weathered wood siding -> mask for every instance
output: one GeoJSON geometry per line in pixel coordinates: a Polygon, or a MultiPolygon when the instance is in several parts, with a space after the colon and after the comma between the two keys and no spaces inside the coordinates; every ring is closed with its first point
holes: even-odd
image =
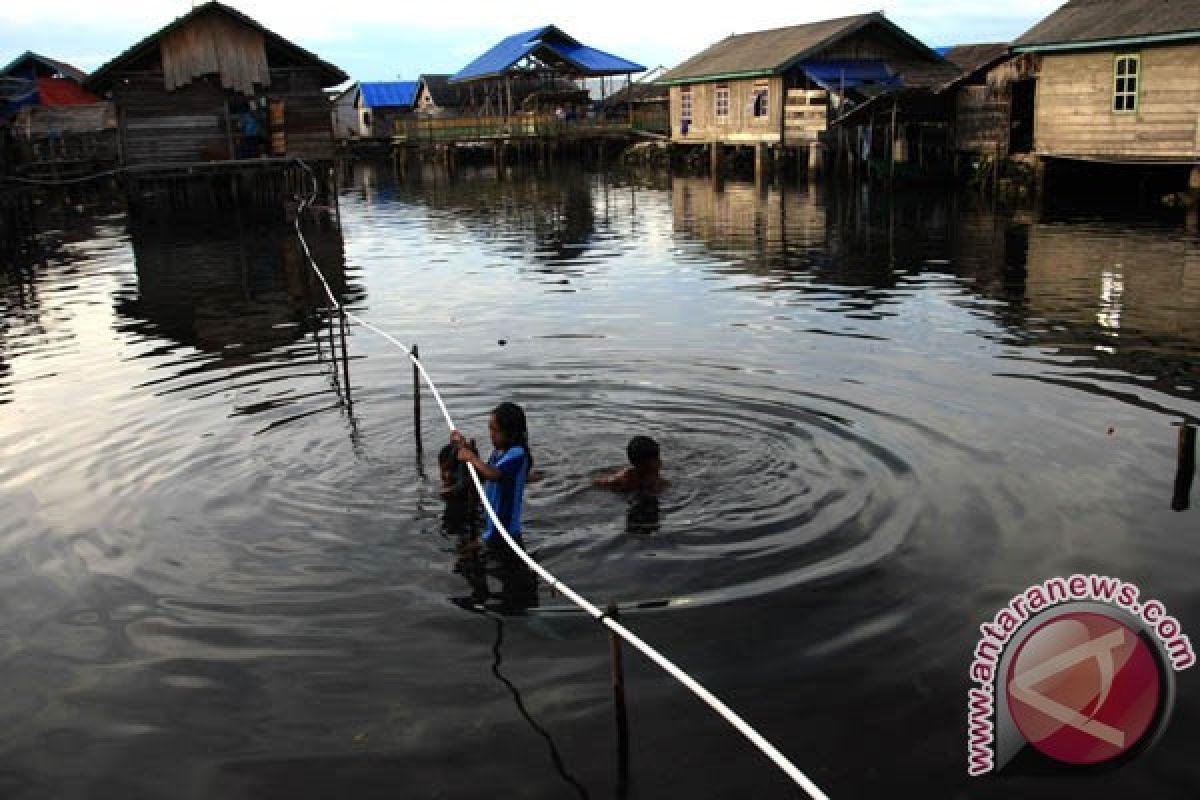
{"type": "Polygon", "coordinates": [[[777,76],[766,78],[691,84],[693,117],[687,134],[682,134],[682,86],[672,86],[670,92],[671,136],[674,142],[715,142],[748,144],[762,142],[779,143],[784,100],[783,79],[777,76]],[[718,87],[728,87],[730,96],[729,115],[723,118],[716,117],[716,96],[718,87]],[[755,92],[765,87],[768,91],[768,114],[762,117],[754,117],[753,106],[755,92]]]}
{"type": "MultiPolygon", "coordinates": [[[[235,157],[240,136],[237,123],[228,112],[230,100],[243,99],[239,94],[221,88],[215,76],[204,76],[176,90],[166,91],[161,68],[123,72],[114,87],[113,98],[120,115],[120,134],[125,162],[129,165],[221,160],[235,157]]],[[[333,155],[330,106],[321,88],[319,72],[315,69],[295,67],[271,69],[271,85],[259,90],[272,106],[283,105],[283,122],[263,120],[265,135],[269,136],[271,154],[318,160],[331,159],[333,155]]]]}
{"type": "Polygon", "coordinates": [[[1117,50],[1070,54],[1048,54],[1043,57],[1037,86],[1035,132],[1035,150],[1039,155],[1123,159],[1184,159],[1200,157],[1200,44],[1125,50],[1120,53],[1139,52],[1141,59],[1137,113],[1113,113],[1113,63],[1117,50]]]}
{"type": "Polygon", "coordinates": [[[958,151],[990,155],[1006,155],[1009,148],[1009,119],[1011,103],[1010,85],[993,86],[985,85],[960,86],[955,98],[955,146],[958,151]]]}

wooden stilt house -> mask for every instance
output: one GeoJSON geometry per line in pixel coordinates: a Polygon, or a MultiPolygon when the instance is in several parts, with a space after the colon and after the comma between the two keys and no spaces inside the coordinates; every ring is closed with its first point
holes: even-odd
{"type": "Polygon", "coordinates": [[[334,115],[335,137],[340,140],[363,139],[390,140],[397,132],[397,123],[413,117],[419,85],[419,81],[381,81],[377,82],[359,82],[348,88],[334,100],[334,115]]]}
{"type": "Polygon", "coordinates": [[[110,165],[116,158],[116,117],[112,105],[98,98],[81,87],[87,75],[71,65],[27,51],[0,71],[0,125],[7,124],[10,133],[19,144],[23,171],[48,177],[58,177],[75,172],[87,173],[110,165]]]}
{"type": "Polygon", "coordinates": [[[217,2],[207,2],[136,44],[95,72],[84,84],[89,91],[110,97],[117,107],[121,151],[125,165],[136,165],[225,160],[264,155],[320,160],[333,158],[330,105],[324,90],[349,79],[342,70],[276,34],[236,10],[217,2]]]}
{"type": "MultiPolygon", "coordinates": [[[[1114,162],[1200,164],[1200,0],[1071,0],[1012,43],[1014,52],[1038,57],[1033,150],[1042,157],[1114,162]]],[[[1200,190],[1200,169],[1193,175],[1200,190]]]]}
{"type": "Polygon", "coordinates": [[[996,159],[1030,152],[1033,144],[1033,121],[1036,59],[1030,56],[1013,56],[1008,43],[983,43],[954,46],[946,54],[945,58],[963,70],[962,75],[941,89],[941,93],[948,96],[953,109],[953,130],[955,150],[960,153],[996,159]]]}
{"type": "Polygon", "coordinates": [[[462,88],[450,85],[449,80],[451,76],[447,74],[425,74],[420,76],[416,102],[416,110],[420,115],[437,117],[459,115],[467,105],[466,91],[462,88]]]}
{"type": "Polygon", "coordinates": [[[899,89],[931,89],[957,77],[959,70],[878,12],[726,37],[667,72],[659,81],[670,86],[671,140],[678,143],[750,144],[807,146],[824,138],[832,120],[876,96],[899,89]]]}
{"type": "Polygon", "coordinates": [[[600,79],[602,88],[607,77],[624,76],[627,83],[633,74],[644,72],[643,66],[584,44],[552,25],[508,36],[450,78],[449,84],[467,90],[472,105],[485,114],[508,117],[519,111],[553,110],[566,104],[575,105],[581,97],[586,103],[587,91],[581,87],[573,89],[571,82],[594,78],[600,79]]]}

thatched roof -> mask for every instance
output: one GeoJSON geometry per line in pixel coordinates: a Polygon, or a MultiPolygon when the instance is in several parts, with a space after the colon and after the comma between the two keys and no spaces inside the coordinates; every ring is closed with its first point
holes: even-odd
{"type": "Polygon", "coordinates": [[[667,72],[658,80],[668,84],[739,77],[750,77],[780,73],[806,58],[818,57],[821,51],[870,25],[880,25],[910,46],[914,53],[933,62],[942,63],[941,57],[890,21],[881,13],[876,12],[751,33],[730,35],[667,72]]]}
{"type": "Polygon", "coordinates": [[[1200,0],[1071,0],[1030,29],[1013,43],[1014,49],[1077,49],[1144,39],[1164,41],[1200,38],[1200,0]]]}
{"type": "Polygon", "coordinates": [[[328,87],[345,82],[350,77],[339,68],[321,59],[314,54],[269,30],[251,18],[232,8],[212,0],[193,9],[187,14],[178,18],[160,30],[146,37],[95,71],[85,82],[86,88],[93,92],[100,93],[110,88],[119,71],[160,48],[163,39],[179,31],[193,21],[210,14],[222,15],[234,22],[260,33],[264,38],[268,51],[283,54],[284,58],[295,63],[318,67],[321,71],[322,85],[328,87]]]}

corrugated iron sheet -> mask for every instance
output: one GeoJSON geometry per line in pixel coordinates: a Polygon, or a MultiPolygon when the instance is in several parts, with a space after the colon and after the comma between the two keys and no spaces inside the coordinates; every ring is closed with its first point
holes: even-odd
{"type": "Polygon", "coordinates": [[[393,81],[389,82],[363,82],[359,84],[363,104],[369,108],[392,107],[411,107],[415,103],[419,86],[419,81],[393,81]]]}

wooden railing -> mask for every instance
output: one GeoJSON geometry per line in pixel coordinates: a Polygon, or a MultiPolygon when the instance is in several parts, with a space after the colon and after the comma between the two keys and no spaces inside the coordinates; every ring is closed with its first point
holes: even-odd
{"type": "Polygon", "coordinates": [[[394,135],[396,141],[410,144],[521,138],[568,137],[607,132],[637,131],[666,133],[669,129],[669,118],[665,112],[634,111],[631,120],[628,114],[613,117],[593,116],[573,119],[560,117],[555,114],[527,114],[508,117],[497,116],[408,118],[396,120],[394,135]]]}

